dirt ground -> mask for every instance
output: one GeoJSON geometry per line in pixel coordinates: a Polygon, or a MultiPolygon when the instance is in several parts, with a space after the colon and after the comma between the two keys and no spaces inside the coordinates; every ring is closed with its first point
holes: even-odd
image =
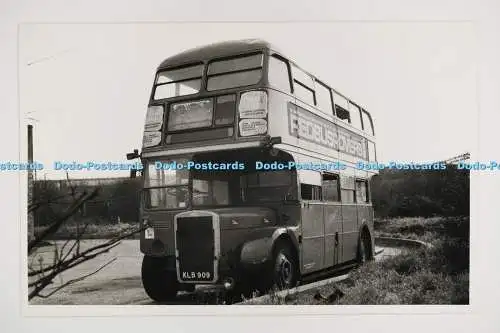
{"type": "MultiPolygon", "coordinates": [[[[59,277],[51,287],[46,289],[45,294],[69,280],[92,272],[112,259],[117,258],[114,262],[96,274],[63,289],[48,298],[35,298],[29,303],[35,305],[43,304],[62,305],[123,305],[128,304],[133,305],[154,304],[145,293],[142,286],[140,275],[142,259],[142,254],[139,249],[139,240],[125,240],[109,252],[65,272],[59,277]]],[[[194,293],[180,292],[174,304],[215,304],[217,296],[213,288],[200,285],[194,293]]],[[[43,257],[43,262],[50,262],[53,255],[53,247],[45,247],[40,249],[35,257],[29,260],[35,260],[35,267],[39,257],[43,257]]],[[[382,261],[384,257],[398,254],[398,249],[384,248],[384,252],[375,259],[382,261]]],[[[100,240],[83,240],[82,249],[95,245],[104,241],[100,240]]],[[[56,244],[63,244],[61,240],[56,244]]]]}

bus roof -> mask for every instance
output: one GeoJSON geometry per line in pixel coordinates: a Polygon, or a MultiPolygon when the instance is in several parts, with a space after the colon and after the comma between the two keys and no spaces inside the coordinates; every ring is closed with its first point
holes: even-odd
{"type": "Polygon", "coordinates": [[[158,69],[162,69],[168,67],[177,66],[190,63],[208,60],[215,58],[234,55],[254,51],[266,49],[271,49],[276,50],[276,48],[268,42],[260,39],[244,39],[242,40],[236,40],[220,42],[202,46],[190,49],[177,54],[166,59],[159,65],[158,69]]]}

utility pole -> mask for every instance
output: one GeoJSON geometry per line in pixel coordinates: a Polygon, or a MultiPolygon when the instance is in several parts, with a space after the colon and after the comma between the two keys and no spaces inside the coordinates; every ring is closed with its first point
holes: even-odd
{"type": "MultiPolygon", "coordinates": [[[[27,126],[28,150],[28,164],[31,165],[27,168],[28,184],[28,208],[32,204],[34,196],[34,178],[32,166],[33,166],[33,125],[29,124],[27,126]]],[[[28,241],[33,240],[35,236],[34,229],[34,211],[28,211],[28,241]]]]}
{"type": "MultiPolygon", "coordinates": [[[[28,160],[29,166],[27,169],[28,191],[28,210],[34,199],[35,179],[35,172],[33,162],[33,125],[29,124],[27,126],[28,156],[28,160]]],[[[28,241],[34,240],[35,236],[35,216],[34,212],[28,211],[28,241]]],[[[33,60],[27,63],[26,66],[31,66],[45,61],[52,60],[57,56],[64,53],[70,52],[73,49],[67,49],[52,55],[33,60]]],[[[32,118],[28,118],[26,119],[37,121],[36,119],[32,118]]],[[[33,110],[27,114],[34,112],[33,110]]]]}

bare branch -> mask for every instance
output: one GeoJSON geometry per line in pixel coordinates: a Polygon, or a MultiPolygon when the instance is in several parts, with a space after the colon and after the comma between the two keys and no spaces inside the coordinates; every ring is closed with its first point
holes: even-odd
{"type": "Polygon", "coordinates": [[[123,235],[109,240],[102,244],[93,247],[77,255],[54,266],[46,267],[40,270],[29,272],[27,276],[34,276],[39,274],[43,272],[54,270],[68,266],[65,270],[75,266],[73,263],[77,261],[83,257],[93,256],[92,252],[101,249],[105,249],[98,253],[100,254],[109,251],[109,249],[118,245],[120,241],[138,233],[145,229],[145,227],[135,229],[123,235]]]}
{"type": "Polygon", "coordinates": [[[78,246],[81,239],[81,238],[84,234],[89,224],[85,224],[83,229],[79,234],[79,230],[78,229],[77,234],[73,244],[68,251],[64,257],[63,256],[63,252],[62,252],[66,246],[70,241],[69,239],[67,240],[63,246],[61,251],[61,255],[60,260],[62,261],[66,260],[68,256],[72,253],[76,245],[78,244],[78,246]]]}
{"type": "Polygon", "coordinates": [[[57,267],[50,273],[46,276],[43,276],[39,279],[33,282],[28,284],[28,287],[36,287],[29,295],[28,300],[38,295],[45,287],[53,283],[53,279],[61,273],[71,268],[79,265],[82,263],[92,259],[103,253],[108,252],[112,248],[120,244],[118,243],[97,253],[88,256],[80,257],[76,258],[81,260],[73,262],[71,265],[67,265],[68,262],[63,263],[57,267]]]}
{"type": "MultiPolygon", "coordinates": [[[[38,274],[42,274],[48,271],[52,271],[49,276],[53,273],[59,274],[69,269],[79,265],[84,262],[94,258],[101,254],[107,252],[111,249],[120,244],[116,243],[109,247],[105,248],[100,251],[96,253],[83,255],[83,254],[78,255],[66,261],[57,264],[57,265],[41,269],[35,272],[30,272],[27,276],[33,276],[38,274]]],[[[36,286],[39,282],[38,280],[27,285],[30,287],[36,286]]]]}
{"type": "Polygon", "coordinates": [[[113,259],[109,261],[96,270],[91,273],[82,276],[78,278],[73,279],[63,284],[52,291],[49,294],[45,295],[40,294],[36,296],[43,298],[47,298],[51,296],[57,292],[58,291],[70,285],[83,280],[93,275],[94,275],[116,260],[116,258],[113,258],[113,259]]]}

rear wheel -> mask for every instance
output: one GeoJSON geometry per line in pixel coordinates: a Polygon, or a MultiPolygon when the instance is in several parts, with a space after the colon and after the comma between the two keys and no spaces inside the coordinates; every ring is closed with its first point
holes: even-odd
{"type": "Polygon", "coordinates": [[[363,232],[360,237],[359,241],[358,242],[358,262],[360,265],[365,263],[370,260],[372,260],[373,257],[371,253],[371,240],[369,235],[367,232],[363,232]]]}
{"type": "Polygon", "coordinates": [[[177,281],[176,272],[167,270],[167,258],[144,256],[143,260],[141,273],[143,286],[148,296],[156,302],[163,302],[175,299],[179,286],[177,281]]]}

